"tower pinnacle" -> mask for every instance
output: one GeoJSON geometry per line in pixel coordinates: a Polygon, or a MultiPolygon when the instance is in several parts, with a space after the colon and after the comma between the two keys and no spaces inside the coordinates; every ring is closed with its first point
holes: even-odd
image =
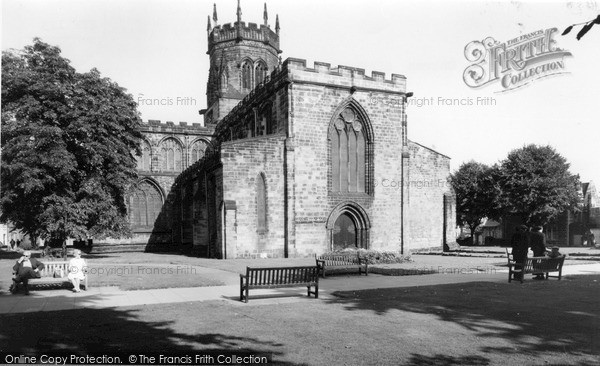
{"type": "Polygon", "coordinates": [[[209,35],[211,31],[211,23],[210,16],[207,16],[208,20],[207,18],[208,22],[207,20],[207,31],[209,35]]]}
{"type": "Polygon", "coordinates": [[[238,23],[241,22],[241,17],[242,13],[240,4],[240,0],[238,0],[237,13],[237,19],[238,23]]]}
{"type": "Polygon", "coordinates": [[[277,36],[279,33],[280,27],[279,22],[278,13],[276,16],[276,22],[275,29],[277,36]]]}
{"type": "Polygon", "coordinates": [[[213,20],[215,24],[216,27],[218,23],[217,13],[216,4],[216,3],[214,3],[213,6],[213,20]]]}
{"type": "Polygon", "coordinates": [[[264,11],[263,15],[264,23],[265,26],[268,26],[268,20],[267,5],[265,1],[264,6],[264,11]]]}

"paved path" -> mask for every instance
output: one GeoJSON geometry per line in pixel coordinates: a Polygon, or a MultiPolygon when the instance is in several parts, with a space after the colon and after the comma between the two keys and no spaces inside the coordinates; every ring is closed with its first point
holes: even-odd
{"type": "MultiPolygon", "coordinates": [[[[299,288],[268,290],[255,290],[250,293],[250,302],[246,304],[239,302],[239,284],[230,284],[225,286],[122,291],[115,287],[97,287],[77,294],[65,289],[31,291],[31,295],[0,293],[0,314],[64,310],[87,308],[103,308],[157,304],[218,300],[241,306],[246,306],[303,301],[316,301],[300,295],[306,295],[306,288],[299,288]]],[[[385,276],[373,274],[366,276],[345,276],[329,277],[320,281],[319,300],[331,299],[335,291],[347,291],[380,288],[423,286],[481,281],[492,282],[507,282],[507,270],[499,270],[493,273],[453,274],[437,274],[406,276],[385,276]]],[[[563,266],[563,275],[588,274],[600,274],[600,263],[590,264],[563,266]]]]}

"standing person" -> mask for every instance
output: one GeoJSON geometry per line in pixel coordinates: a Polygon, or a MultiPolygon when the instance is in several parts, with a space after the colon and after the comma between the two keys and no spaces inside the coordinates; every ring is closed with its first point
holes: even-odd
{"type": "MultiPolygon", "coordinates": [[[[528,229],[526,225],[522,225],[517,228],[511,239],[511,243],[513,259],[517,265],[515,265],[515,270],[523,270],[527,258],[527,254],[529,247],[529,240],[528,229]]],[[[523,272],[515,274],[515,280],[522,280],[523,276],[523,272]]]]}
{"type": "Polygon", "coordinates": [[[31,257],[31,251],[25,251],[22,257],[19,258],[13,267],[13,271],[15,275],[13,279],[13,283],[10,290],[14,294],[17,290],[18,285],[21,281],[23,283],[25,290],[25,295],[29,295],[28,284],[28,280],[32,278],[40,278],[41,276],[40,271],[44,269],[44,264],[36,259],[31,257]]]}
{"type": "MultiPolygon", "coordinates": [[[[534,226],[530,235],[530,245],[534,255],[534,257],[540,257],[545,256],[546,250],[546,239],[541,226],[534,226]]],[[[535,279],[544,279],[544,274],[537,274],[535,279]]],[[[535,270],[535,265],[534,268],[535,270]]]]}
{"type": "Polygon", "coordinates": [[[69,271],[68,278],[72,283],[74,287],[72,292],[80,292],[80,281],[85,278],[85,273],[87,270],[87,265],[85,261],[81,256],[81,251],[77,248],[74,252],[74,258],[71,259],[69,263],[69,271]]]}

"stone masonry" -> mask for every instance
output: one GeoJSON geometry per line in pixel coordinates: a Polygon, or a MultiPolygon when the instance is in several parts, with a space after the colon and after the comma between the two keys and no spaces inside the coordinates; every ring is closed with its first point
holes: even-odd
{"type": "Polygon", "coordinates": [[[388,79],[382,71],[366,74],[364,69],[317,62],[310,68],[303,59],[279,60],[279,21],[271,31],[265,7],[264,24],[243,23],[238,3],[237,22],[220,26],[208,23],[208,50],[210,65],[204,126],[173,125],[151,121],[144,130],[149,155],[140,158],[141,189],[132,200],[132,217],[139,225],[132,243],[145,244],[146,250],[180,250],[207,257],[226,258],[310,256],[334,249],[363,248],[404,252],[418,248],[441,247],[451,241],[455,220],[453,195],[447,182],[450,158],[407,139],[406,77],[393,73],[388,79]],[[152,186],[160,192],[158,202],[152,186]]]}

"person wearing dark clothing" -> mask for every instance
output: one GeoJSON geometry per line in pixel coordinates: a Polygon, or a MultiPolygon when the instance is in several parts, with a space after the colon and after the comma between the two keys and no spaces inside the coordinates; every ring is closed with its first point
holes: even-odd
{"type": "Polygon", "coordinates": [[[17,290],[18,284],[22,282],[24,286],[25,291],[25,295],[29,295],[28,287],[28,283],[29,279],[34,278],[40,278],[40,271],[44,269],[44,264],[36,259],[31,257],[31,251],[25,251],[22,257],[18,259],[13,267],[13,271],[15,275],[13,279],[13,283],[10,290],[14,294],[17,290]]]}
{"type": "Polygon", "coordinates": [[[559,247],[555,247],[557,246],[553,247],[550,253],[548,253],[548,257],[551,258],[557,258],[563,255],[559,252],[559,247]]]}
{"type": "MultiPolygon", "coordinates": [[[[516,230],[511,239],[511,243],[513,260],[519,264],[515,265],[515,270],[523,269],[523,266],[526,261],[527,257],[527,253],[529,249],[529,241],[528,228],[524,225],[520,225],[516,230]]],[[[521,280],[523,276],[523,272],[515,274],[515,280],[521,280]]]]}
{"type": "Polygon", "coordinates": [[[544,256],[546,252],[546,239],[544,234],[542,231],[542,227],[538,226],[533,228],[530,234],[530,245],[532,250],[535,257],[544,256]]]}
{"type": "MultiPolygon", "coordinates": [[[[538,226],[532,228],[532,232],[530,234],[530,242],[531,250],[533,251],[534,257],[540,257],[545,256],[546,250],[546,239],[544,234],[542,231],[542,227],[538,226]]],[[[544,274],[537,274],[535,278],[538,279],[544,279],[544,274]]],[[[534,270],[535,268],[535,262],[534,264],[534,270]]]]}

